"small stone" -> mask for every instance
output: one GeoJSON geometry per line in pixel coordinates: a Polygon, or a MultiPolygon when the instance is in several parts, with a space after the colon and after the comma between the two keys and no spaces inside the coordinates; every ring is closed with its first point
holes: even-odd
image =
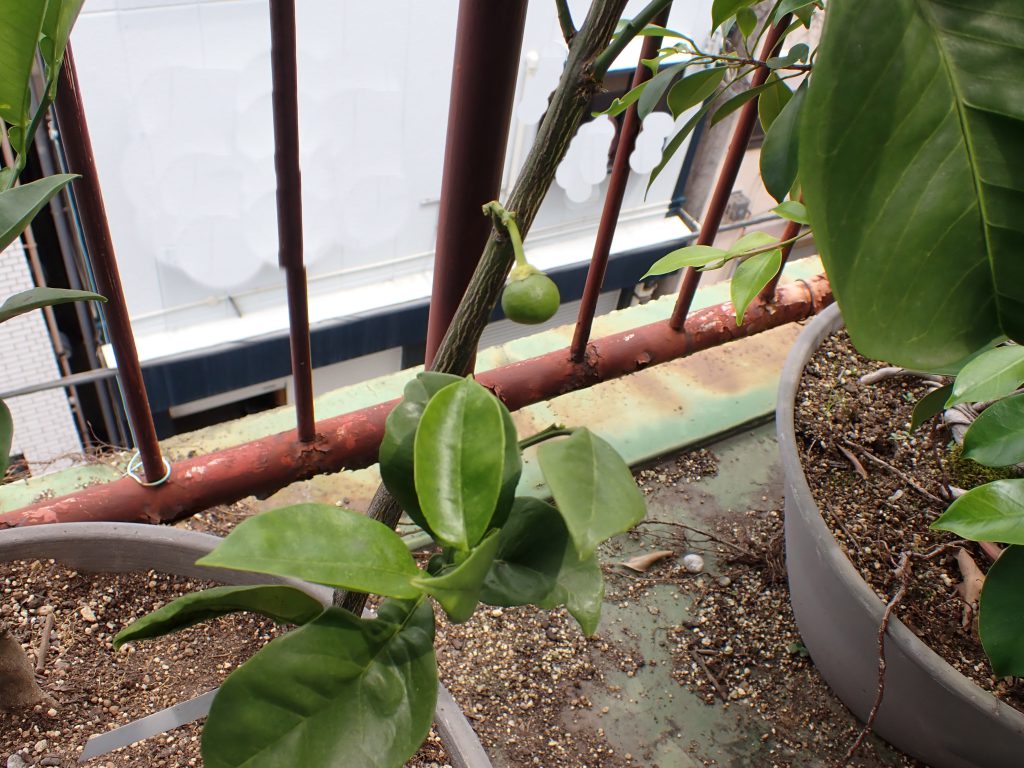
{"type": "Polygon", "coordinates": [[[60,766],[61,762],[60,758],[55,756],[47,756],[42,759],[39,764],[41,766],[60,766]]]}
{"type": "Polygon", "coordinates": [[[51,708],[47,710],[47,715],[52,718],[52,717],[56,717],[58,715],[58,711],[54,708],[51,708]]]}
{"type": "Polygon", "coordinates": [[[39,753],[43,752],[48,746],[47,740],[43,739],[36,742],[34,746],[34,752],[39,753]]]}
{"type": "Polygon", "coordinates": [[[720,587],[726,587],[730,586],[732,582],[730,577],[726,576],[721,576],[717,581],[720,587]]]}
{"type": "Polygon", "coordinates": [[[704,560],[702,556],[698,554],[692,553],[684,556],[682,561],[685,569],[690,573],[696,574],[701,573],[704,569],[704,560]]]}
{"type": "Polygon", "coordinates": [[[21,756],[15,753],[9,756],[6,763],[6,768],[27,768],[27,764],[21,756]]]}
{"type": "Polygon", "coordinates": [[[80,614],[84,620],[90,623],[97,623],[97,618],[94,612],[91,607],[87,606],[83,606],[80,610],[80,614]]]}

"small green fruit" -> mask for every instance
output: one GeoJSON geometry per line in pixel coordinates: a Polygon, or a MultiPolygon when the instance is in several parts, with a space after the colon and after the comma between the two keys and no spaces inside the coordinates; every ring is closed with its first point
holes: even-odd
{"type": "Polygon", "coordinates": [[[515,322],[525,324],[537,324],[545,322],[555,315],[560,303],[560,295],[557,286],[547,275],[531,267],[526,266],[514,268],[502,295],[501,304],[506,317],[515,322]]]}

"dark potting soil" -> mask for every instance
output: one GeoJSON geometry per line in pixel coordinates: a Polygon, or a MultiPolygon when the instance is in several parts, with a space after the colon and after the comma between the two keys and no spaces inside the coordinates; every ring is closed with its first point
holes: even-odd
{"type": "MultiPolygon", "coordinates": [[[[839,544],[881,600],[888,602],[901,584],[897,568],[903,553],[911,553],[909,587],[895,613],[905,625],[955,668],[1004,701],[1024,711],[1024,683],[1018,678],[994,678],[978,637],[976,612],[958,595],[957,584],[964,580],[952,546],[927,559],[922,557],[958,540],[954,535],[928,528],[950,503],[949,486],[968,489],[993,478],[992,471],[960,456],[948,430],[936,418],[914,433],[908,432],[914,404],[929,391],[925,382],[913,376],[898,376],[867,385],[858,379],[883,366],[859,356],[843,330],[827,339],[806,367],[796,401],[796,437],[812,493],[839,544]]],[[[963,547],[983,572],[992,562],[976,544],[964,542],[963,547]]]]}

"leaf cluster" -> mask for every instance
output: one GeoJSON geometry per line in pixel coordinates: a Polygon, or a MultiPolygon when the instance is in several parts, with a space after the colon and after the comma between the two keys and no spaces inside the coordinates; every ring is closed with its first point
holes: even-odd
{"type": "Polygon", "coordinates": [[[203,759],[212,766],[328,764],[327,755],[348,754],[355,765],[400,766],[425,738],[431,724],[437,689],[432,598],[454,623],[469,620],[478,605],[566,607],[588,635],[597,628],[605,585],[595,551],[601,542],[632,527],[645,515],[645,503],[626,465],[610,445],[586,429],[545,431],[536,456],[555,503],[515,495],[522,468],[520,445],[510,414],[500,400],[472,379],[424,372],[408,383],[401,401],[388,417],[380,454],[381,478],[409,517],[434,539],[439,551],[420,569],[402,539],[385,525],[354,511],[323,504],[303,504],[267,512],[242,522],[199,564],[291,578],[386,597],[375,618],[360,618],[338,607],[324,608],[299,588],[286,584],[216,588],[184,596],[132,624],[116,637],[115,645],[160,635],[233,611],[253,611],[300,628],[266,646],[226,680],[216,698],[203,735],[203,759]]]}

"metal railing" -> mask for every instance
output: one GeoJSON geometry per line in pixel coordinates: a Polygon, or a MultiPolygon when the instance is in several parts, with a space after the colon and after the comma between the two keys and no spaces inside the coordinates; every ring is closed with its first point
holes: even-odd
{"type": "MultiPolygon", "coordinates": [[[[263,496],[317,474],[375,464],[386,417],[396,400],[318,422],[314,420],[305,270],[302,249],[294,0],[271,0],[274,126],[280,264],[286,274],[297,429],[177,463],[169,474],[157,441],[117,269],[70,48],[57,107],[70,168],[84,176],[74,191],[83,215],[87,243],[101,291],[108,296],[107,323],[146,480],[141,484],[127,478],[0,515],[0,526],[62,521],[107,520],[168,521],[252,495],[263,496]]],[[[687,269],[670,319],[591,341],[590,332],[628,177],[628,160],[640,127],[635,102],[625,114],[573,341],[571,347],[480,374],[477,379],[515,409],[815,314],[832,300],[825,277],[770,287],[748,310],[740,326],[728,304],[690,313],[701,272],[687,269]]],[[[463,0],[460,8],[428,336],[428,362],[447,329],[491,226],[480,214],[480,205],[498,196],[527,2],[494,3],[463,0]],[[467,148],[468,137],[481,135],[479,115],[497,116],[498,129],[467,148]],[[501,27],[500,44],[480,31],[501,27]]],[[[703,245],[714,241],[756,121],[757,103],[755,98],[743,107],[696,242],[703,245]]],[[[789,21],[787,16],[766,35],[762,61],[771,55],[789,21]]],[[[651,58],[660,41],[648,36],[640,58],[651,58]]],[[[634,85],[650,74],[638,61],[634,85]]],[[[764,67],[754,73],[755,86],[768,75],[764,67]]]]}

